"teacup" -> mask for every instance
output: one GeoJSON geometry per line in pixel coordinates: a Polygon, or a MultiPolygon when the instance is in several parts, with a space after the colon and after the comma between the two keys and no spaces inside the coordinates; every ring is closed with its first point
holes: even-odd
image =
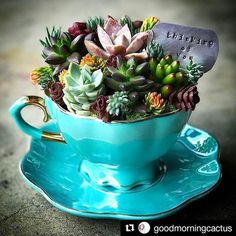
{"type": "Polygon", "coordinates": [[[76,115],[69,112],[60,107],[49,98],[43,98],[35,96],[27,96],[21,98],[14,103],[10,109],[10,112],[19,128],[27,134],[35,138],[60,142],[64,145],[68,145],[75,153],[78,158],[74,158],[78,163],[78,174],[95,186],[110,191],[130,191],[136,189],[141,186],[145,188],[151,186],[160,176],[160,157],[164,156],[177,140],[178,136],[190,117],[191,112],[178,110],[165,114],[158,115],[139,120],[131,121],[114,121],[110,123],[106,123],[96,118],[76,115]],[[59,127],[58,133],[52,133],[35,128],[24,121],[21,115],[21,110],[28,105],[36,105],[43,109],[45,116],[44,121],[46,122],[50,116],[59,127]]]}

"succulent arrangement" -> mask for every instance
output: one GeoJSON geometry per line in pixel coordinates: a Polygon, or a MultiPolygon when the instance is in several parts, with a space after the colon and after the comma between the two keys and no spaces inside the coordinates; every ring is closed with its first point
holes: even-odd
{"type": "Polygon", "coordinates": [[[196,85],[199,79],[203,74],[203,66],[190,59],[187,66],[182,66],[178,60],[172,55],[165,53],[162,47],[153,37],[152,29],[160,20],[156,17],[148,17],[142,21],[140,20],[133,21],[129,16],[125,16],[118,20],[108,16],[107,20],[100,17],[90,18],[83,22],[76,22],[63,33],[60,28],[46,29],[46,38],[40,41],[43,47],[42,56],[48,65],[31,71],[31,79],[33,84],[38,84],[51,99],[60,106],[77,115],[96,117],[106,122],[114,120],[131,120],[142,119],[150,116],[163,114],[177,110],[195,110],[196,104],[200,101],[196,85]]]}

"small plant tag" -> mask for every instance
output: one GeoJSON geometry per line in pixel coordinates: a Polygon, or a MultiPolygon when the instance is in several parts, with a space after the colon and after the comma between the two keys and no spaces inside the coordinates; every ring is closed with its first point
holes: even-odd
{"type": "Polygon", "coordinates": [[[203,71],[206,72],[210,70],[213,66],[217,58],[219,47],[217,35],[214,31],[205,29],[196,28],[180,25],[165,23],[159,23],[154,26],[153,31],[153,39],[157,41],[163,48],[165,54],[171,54],[174,58],[179,60],[182,65],[184,66],[189,63],[189,60],[193,60],[194,62],[199,64],[203,66],[203,71]]]}

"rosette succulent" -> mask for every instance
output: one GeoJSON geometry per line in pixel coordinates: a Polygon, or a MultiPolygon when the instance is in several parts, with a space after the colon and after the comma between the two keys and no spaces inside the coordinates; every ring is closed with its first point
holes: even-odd
{"type": "Polygon", "coordinates": [[[80,68],[83,68],[85,66],[89,67],[90,71],[94,71],[99,69],[103,69],[105,66],[107,61],[102,59],[95,56],[93,56],[89,54],[85,55],[81,60],[80,64],[80,68]]]}
{"type": "Polygon", "coordinates": [[[152,80],[150,80],[146,79],[147,76],[149,72],[149,66],[147,62],[145,62],[138,64],[138,62],[134,59],[136,58],[130,58],[128,61],[119,59],[117,64],[117,68],[112,67],[108,67],[108,71],[109,70],[111,74],[111,78],[109,77],[105,78],[105,83],[108,88],[115,91],[136,91],[140,97],[144,96],[147,92],[152,91],[156,89],[155,84],[152,80]]]}
{"type": "Polygon", "coordinates": [[[104,121],[109,121],[109,115],[106,110],[108,104],[107,102],[108,98],[106,96],[100,95],[90,106],[90,112],[96,114],[98,118],[103,120],[104,121]]]}
{"type": "Polygon", "coordinates": [[[196,105],[200,100],[198,93],[197,87],[194,85],[190,85],[186,87],[183,87],[177,91],[172,93],[169,97],[169,102],[174,105],[177,109],[186,110],[194,110],[196,105]]]}
{"type": "Polygon", "coordinates": [[[194,63],[193,60],[190,60],[188,66],[187,64],[186,69],[183,69],[184,72],[187,78],[189,83],[197,83],[198,79],[202,77],[204,73],[203,70],[203,66],[199,64],[194,63]]]}
{"type": "Polygon", "coordinates": [[[106,109],[108,113],[112,116],[116,116],[116,117],[120,116],[124,117],[126,113],[127,113],[130,111],[130,107],[131,103],[128,96],[128,93],[125,91],[118,92],[118,91],[113,94],[113,95],[108,97],[108,105],[106,109]]]}
{"type": "Polygon", "coordinates": [[[68,68],[70,62],[80,63],[81,58],[85,53],[86,51],[84,47],[84,42],[85,34],[81,34],[77,36],[73,39],[72,38],[69,33],[65,32],[61,32],[61,29],[57,29],[57,30],[53,27],[52,31],[50,33],[47,27],[47,36],[44,41],[40,40],[41,43],[44,47],[42,53],[43,58],[44,58],[46,63],[55,68],[54,69],[53,75],[56,75],[64,69],[68,68]]]}
{"type": "Polygon", "coordinates": [[[81,115],[87,116],[91,115],[90,110],[91,103],[95,101],[98,96],[104,94],[105,90],[103,83],[103,74],[101,70],[97,70],[92,73],[87,66],[80,69],[79,65],[75,64],[76,63],[71,63],[69,67],[68,74],[64,77],[65,86],[63,90],[64,94],[63,100],[67,107],[69,111],[81,115]]]}
{"type": "Polygon", "coordinates": [[[63,98],[64,93],[63,92],[63,85],[59,82],[49,81],[45,89],[45,94],[49,96],[54,101],[58,104],[62,106],[64,105],[63,98]]]}
{"type": "Polygon", "coordinates": [[[131,33],[129,28],[127,24],[122,27],[119,22],[115,20],[111,17],[108,17],[103,29],[100,25],[97,26],[97,30],[99,41],[102,46],[102,48],[93,42],[89,40],[85,40],[85,45],[90,54],[100,57],[100,58],[107,59],[111,56],[121,55],[127,59],[131,57],[135,57],[141,59],[147,58],[147,54],[145,51],[141,51],[145,46],[150,35],[148,32],[142,32],[138,33],[131,37],[131,33]]]}
{"type": "Polygon", "coordinates": [[[74,38],[75,38],[80,35],[82,34],[84,35],[88,34],[92,32],[93,31],[87,28],[87,24],[84,22],[74,22],[72,26],[68,28],[68,31],[70,35],[74,38]]]}
{"type": "Polygon", "coordinates": [[[153,114],[157,114],[161,113],[164,108],[166,103],[164,99],[160,96],[162,95],[157,93],[158,92],[153,92],[145,95],[144,104],[145,102],[146,107],[148,112],[153,114]]]}

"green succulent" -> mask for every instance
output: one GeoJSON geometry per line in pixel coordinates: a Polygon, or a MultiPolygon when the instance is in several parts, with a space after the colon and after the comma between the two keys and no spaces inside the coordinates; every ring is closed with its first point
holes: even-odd
{"type": "Polygon", "coordinates": [[[185,74],[187,78],[189,83],[194,84],[198,82],[199,78],[201,78],[202,77],[204,73],[203,70],[203,66],[199,64],[193,62],[193,60],[190,60],[189,64],[187,66],[186,64],[186,69],[183,69],[183,71],[185,74]]]}
{"type": "Polygon", "coordinates": [[[173,60],[171,55],[167,55],[158,62],[156,59],[152,58],[149,61],[149,65],[151,73],[152,76],[155,82],[159,84],[159,93],[161,93],[162,97],[167,99],[169,95],[175,90],[186,83],[186,78],[184,74],[180,69],[180,65],[179,61],[175,60],[173,60]]]}
{"type": "Polygon", "coordinates": [[[129,99],[128,94],[126,91],[118,91],[113,94],[113,95],[108,97],[108,104],[106,110],[110,115],[115,116],[123,116],[130,111],[130,107],[131,103],[129,99]]]}
{"type": "Polygon", "coordinates": [[[155,85],[153,81],[146,79],[146,78],[149,73],[149,67],[148,62],[144,62],[140,64],[139,65],[135,59],[136,58],[131,58],[127,61],[118,59],[117,68],[111,67],[108,68],[111,74],[111,78],[109,77],[105,78],[105,83],[108,88],[114,91],[136,91],[142,96],[149,91],[153,90],[155,85]]]}
{"type": "Polygon", "coordinates": [[[132,21],[130,17],[126,15],[127,16],[122,17],[119,21],[121,26],[124,26],[126,23],[128,26],[132,36],[136,34],[137,32],[137,30],[136,30],[132,21]]]}
{"type": "Polygon", "coordinates": [[[44,47],[42,51],[42,55],[45,60],[45,62],[54,67],[54,70],[53,75],[55,75],[62,71],[63,69],[68,68],[70,62],[80,63],[81,57],[84,53],[84,39],[85,35],[83,34],[79,35],[75,38],[72,40],[71,36],[66,32],[61,32],[61,28],[57,29],[54,26],[51,32],[50,32],[48,28],[46,28],[47,34],[45,41],[41,40],[40,41],[41,43],[44,47]]]}
{"type": "Polygon", "coordinates": [[[100,69],[95,71],[92,74],[87,66],[80,69],[79,65],[75,64],[76,63],[71,63],[69,67],[68,72],[64,79],[65,86],[63,90],[64,94],[63,100],[67,107],[69,111],[81,115],[89,116],[91,114],[89,110],[91,103],[95,101],[97,97],[105,93],[105,88],[103,84],[103,74],[100,69]]]}
{"type": "Polygon", "coordinates": [[[150,30],[152,30],[155,25],[159,20],[157,17],[147,17],[143,22],[143,23],[140,29],[140,32],[144,32],[150,30]]]}
{"type": "Polygon", "coordinates": [[[158,61],[163,57],[163,53],[164,53],[163,49],[159,43],[157,41],[153,40],[147,45],[146,50],[146,51],[149,57],[157,59],[158,61]]]}
{"type": "Polygon", "coordinates": [[[38,84],[40,85],[42,89],[44,89],[49,81],[53,81],[55,80],[53,76],[53,70],[52,68],[48,66],[43,66],[45,67],[42,67],[35,69],[31,72],[31,79],[33,84],[38,84]]]}
{"type": "Polygon", "coordinates": [[[95,31],[97,30],[97,25],[100,25],[102,28],[104,25],[104,19],[101,17],[95,17],[91,18],[88,18],[86,22],[87,29],[95,31]]]}

